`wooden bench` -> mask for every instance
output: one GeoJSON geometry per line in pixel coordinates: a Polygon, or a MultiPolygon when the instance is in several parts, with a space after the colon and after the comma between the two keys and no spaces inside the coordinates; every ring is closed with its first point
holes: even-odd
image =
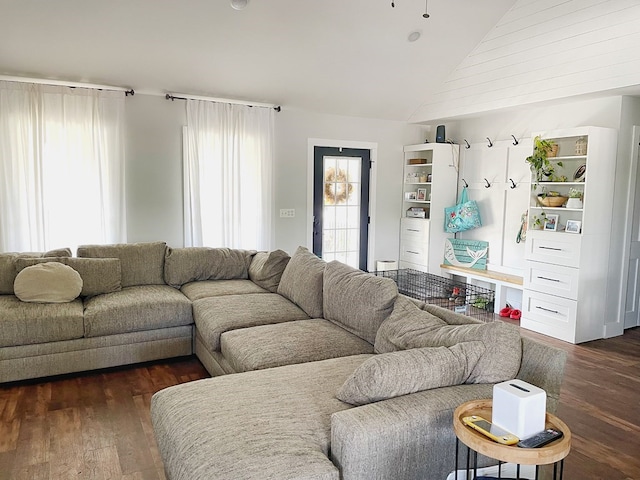
{"type": "Polygon", "coordinates": [[[465,277],[468,279],[483,281],[494,285],[495,296],[494,303],[494,313],[499,313],[501,308],[505,306],[507,302],[507,289],[511,288],[521,291],[523,290],[523,277],[506,273],[489,270],[482,270],[443,264],[439,265],[443,271],[458,276],[465,277]]]}

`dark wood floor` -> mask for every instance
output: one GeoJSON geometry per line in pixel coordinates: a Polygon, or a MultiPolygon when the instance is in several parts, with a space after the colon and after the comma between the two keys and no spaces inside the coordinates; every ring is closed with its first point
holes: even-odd
{"type": "MultiPolygon", "coordinates": [[[[189,358],[108,371],[90,373],[34,382],[21,383],[0,387],[0,480],[69,479],[106,479],[139,480],[164,479],[163,469],[154,439],[149,416],[150,399],[153,393],[168,386],[207,377],[207,373],[196,358],[189,358]]],[[[523,330],[524,334],[553,344],[568,351],[568,361],[557,415],[569,425],[573,434],[572,450],[565,464],[565,480],[640,480],[640,328],[626,331],[625,336],[574,346],[523,330]]]]}
{"type": "Polygon", "coordinates": [[[24,383],[0,388],[0,480],[68,480],[73,479],[94,480],[156,480],[165,478],[150,422],[149,407],[152,394],[168,386],[207,377],[207,373],[197,359],[191,358],[131,368],[69,376],[50,381],[24,383]]]}

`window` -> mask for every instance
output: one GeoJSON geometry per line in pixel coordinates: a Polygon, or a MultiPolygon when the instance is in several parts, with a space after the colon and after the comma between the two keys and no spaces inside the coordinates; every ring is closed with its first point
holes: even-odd
{"type": "Polygon", "coordinates": [[[185,246],[205,246],[268,250],[272,242],[271,224],[273,207],[272,188],[273,136],[274,112],[272,108],[253,107],[187,99],[187,126],[184,133],[185,246]]]}
{"type": "Polygon", "coordinates": [[[89,243],[114,243],[126,240],[126,222],[124,200],[124,155],[123,132],[124,98],[122,92],[110,92],[87,89],[4,82],[0,82],[0,236],[0,251],[38,251],[89,243]]]}

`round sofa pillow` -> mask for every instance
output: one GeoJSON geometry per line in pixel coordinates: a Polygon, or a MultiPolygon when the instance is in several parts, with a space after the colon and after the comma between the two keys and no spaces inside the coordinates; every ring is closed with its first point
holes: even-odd
{"type": "Polygon", "coordinates": [[[25,268],[17,274],[14,284],[15,295],[23,302],[44,303],[64,303],[72,301],[80,295],[83,284],[80,274],[72,268],[59,262],[47,262],[25,268]]]}

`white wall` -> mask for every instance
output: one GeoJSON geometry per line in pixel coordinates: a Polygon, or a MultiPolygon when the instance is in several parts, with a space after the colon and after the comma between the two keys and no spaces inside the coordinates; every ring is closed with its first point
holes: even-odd
{"type": "MultiPolygon", "coordinates": [[[[320,114],[283,108],[276,116],[275,133],[274,199],[275,241],[273,248],[279,248],[291,253],[300,245],[306,245],[310,220],[307,216],[307,151],[309,138],[317,138],[378,143],[376,199],[376,230],[370,234],[375,236],[375,258],[397,259],[399,248],[399,220],[401,207],[402,149],[405,144],[420,143],[425,139],[426,127],[400,122],[320,114]],[[280,208],[295,208],[295,218],[279,218],[280,208]]],[[[127,221],[129,242],[164,240],[171,246],[183,246],[182,179],[182,126],[187,122],[184,101],[169,101],[159,96],[137,94],[127,98],[126,110],[127,120],[127,221]]]]}
{"type": "Polygon", "coordinates": [[[187,122],[184,101],[168,101],[162,97],[137,94],[126,99],[126,190],[128,242],[165,241],[171,246],[179,247],[183,245],[182,187],[182,126],[187,122]]]}

